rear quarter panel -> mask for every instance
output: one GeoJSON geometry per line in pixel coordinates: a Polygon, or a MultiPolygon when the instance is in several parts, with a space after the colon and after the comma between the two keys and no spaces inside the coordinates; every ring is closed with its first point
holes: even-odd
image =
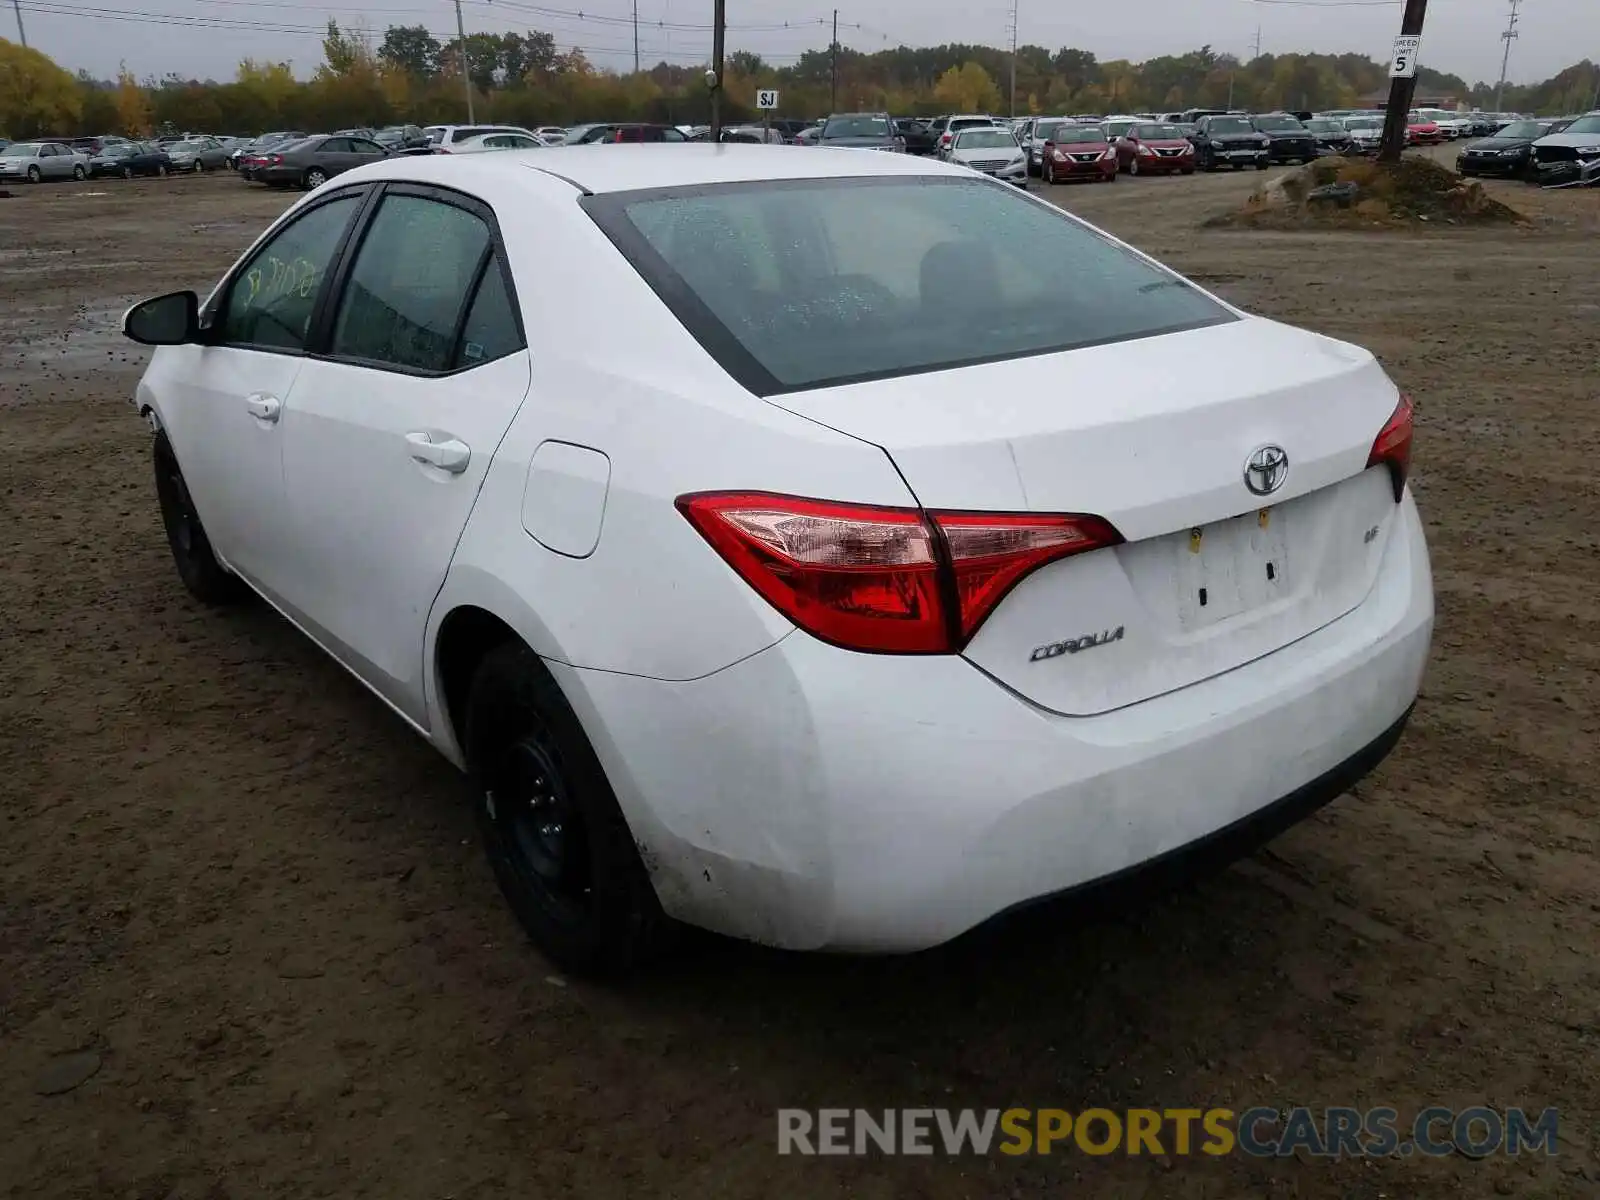
{"type": "Polygon", "coordinates": [[[677,680],[706,676],[774,643],[792,628],[719,558],[673,506],[677,496],[698,491],[755,489],[897,506],[913,500],[883,450],[764,402],[736,385],[688,334],[579,206],[579,194],[571,185],[537,171],[504,187],[489,180],[506,172],[472,170],[486,179],[477,193],[495,207],[516,281],[533,370],[528,398],[498,449],[430,620],[429,653],[443,617],[464,603],[486,608],[514,627],[540,656],[573,666],[677,680]],[[606,454],[611,467],[598,543],[586,558],[559,554],[534,539],[523,525],[530,461],[545,441],[564,442],[606,454]]]}

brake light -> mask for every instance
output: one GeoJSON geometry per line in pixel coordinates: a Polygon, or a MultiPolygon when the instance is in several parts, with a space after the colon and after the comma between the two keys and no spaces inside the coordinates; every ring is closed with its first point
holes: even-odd
{"type": "Polygon", "coordinates": [[[449,154],[453,152],[441,145],[433,147],[433,153],[438,154],[449,154]]]}
{"type": "Polygon", "coordinates": [[[1402,498],[1410,468],[1414,426],[1414,405],[1409,395],[1402,393],[1394,411],[1375,439],[1367,464],[1368,468],[1382,464],[1388,467],[1393,483],[1395,499],[1398,504],[1402,498]]]}
{"type": "Polygon", "coordinates": [[[1050,561],[1123,541],[1117,531],[1101,518],[1089,516],[939,512],[847,504],[763,493],[704,493],[679,497],[678,509],[731,567],[759,594],[794,623],[823,640],[854,650],[912,654],[954,653],[963,648],[1005,594],[1025,576],[1050,561]]]}
{"type": "Polygon", "coordinates": [[[269,154],[264,161],[269,165],[280,165],[283,161],[282,156],[278,154],[269,154]]]}

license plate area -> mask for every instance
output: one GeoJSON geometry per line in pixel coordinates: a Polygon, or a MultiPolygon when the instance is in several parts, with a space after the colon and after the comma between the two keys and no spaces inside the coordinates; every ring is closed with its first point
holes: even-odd
{"type": "Polygon", "coordinates": [[[1232,519],[1201,526],[1171,537],[1179,629],[1189,632],[1205,629],[1236,616],[1267,606],[1291,594],[1294,584],[1289,551],[1287,514],[1277,509],[1265,508],[1232,519]]]}

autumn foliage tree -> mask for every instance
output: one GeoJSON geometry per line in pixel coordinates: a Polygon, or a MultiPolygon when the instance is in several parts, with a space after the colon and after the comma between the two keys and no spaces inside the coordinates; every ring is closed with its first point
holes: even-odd
{"type": "Polygon", "coordinates": [[[75,128],[83,110],[83,101],[76,79],[38,50],[0,39],[0,129],[12,138],[23,138],[68,131],[75,128]]]}
{"type": "Polygon", "coordinates": [[[115,95],[116,111],[120,132],[130,137],[137,138],[148,137],[152,131],[152,110],[148,95],[124,63],[119,73],[115,95]]]}
{"type": "MultiPolygon", "coordinates": [[[[598,67],[577,47],[563,51],[549,32],[479,33],[440,41],[419,25],[389,27],[380,38],[329,21],[323,43],[324,61],[309,79],[297,78],[289,64],[244,60],[230,82],[173,78],[136,82],[127,68],[115,83],[71,78],[42,55],[0,40],[0,134],[14,138],[50,133],[162,130],[249,133],[275,129],[326,130],[350,126],[461,121],[465,116],[463,53],[478,120],[533,126],[597,120],[705,122],[711,108],[702,64],[658,64],[625,75],[598,67]]],[[[1387,86],[1386,65],[1357,54],[1265,54],[1247,62],[1208,47],[1142,61],[1100,60],[1088,50],[1025,45],[1016,51],[1017,98],[1020,112],[1104,114],[1222,106],[1250,109],[1346,107],[1387,86]]],[[[817,118],[835,101],[841,109],[932,115],[941,112],[1003,112],[1006,100],[996,82],[1010,75],[1010,54],[998,48],[972,44],[861,50],[812,48],[790,65],[776,66],[753,51],[731,46],[724,81],[724,115],[730,122],[755,119],[754,94],[759,87],[780,90],[783,117],[817,118]]],[[[1600,68],[1585,60],[1542,83],[1506,89],[1505,106],[1525,111],[1566,112],[1589,107],[1600,83],[1600,68]]],[[[1493,107],[1494,87],[1423,68],[1418,92],[1493,107]]]]}

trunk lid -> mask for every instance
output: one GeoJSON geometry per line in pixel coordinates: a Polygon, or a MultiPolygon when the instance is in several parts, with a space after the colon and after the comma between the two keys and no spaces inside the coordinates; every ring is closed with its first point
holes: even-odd
{"type": "Polygon", "coordinates": [[[1153,338],[773,398],[783,407],[884,448],[921,504],[929,509],[1095,514],[1113,523],[1126,544],[1057,561],[1025,577],[990,615],[964,652],[975,664],[1041,706],[1074,716],[1110,711],[1227,671],[1305,636],[1356,607],[1372,588],[1397,506],[1386,469],[1365,469],[1373,442],[1399,398],[1393,385],[1367,351],[1259,318],[1153,338]],[[1262,498],[1244,483],[1247,459],[1268,445],[1282,448],[1289,464],[1279,490],[1262,498]]]}

